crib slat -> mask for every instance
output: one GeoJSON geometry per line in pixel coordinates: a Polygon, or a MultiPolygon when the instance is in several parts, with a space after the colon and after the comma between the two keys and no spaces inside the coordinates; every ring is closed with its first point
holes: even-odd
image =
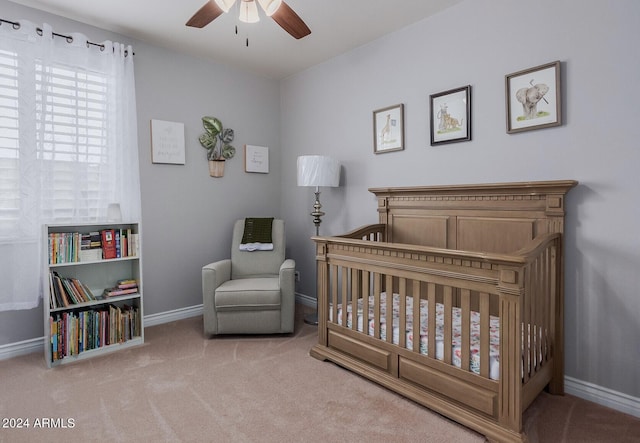
{"type": "Polygon", "coordinates": [[[444,362],[448,364],[452,364],[452,292],[453,288],[450,286],[444,286],[444,362]]]}
{"type": "MultiPolygon", "coordinates": [[[[556,329],[556,324],[557,296],[557,292],[558,277],[555,271],[557,268],[557,251],[555,245],[551,250],[551,267],[553,271],[551,272],[549,286],[550,284],[549,295],[549,311],[550,321],[549,334],[551,339],[551,343],[547,351],[549,358],[555,358],[555,352],[556,340],[558,332],[556,329]]],[[[556,361],[553,367],[560,366],[562,370],[562,364],[556,361]]],[[[557,346],[563,346],[560,342],[557,346]]]]}
{"type": "MultiPolygon", "coordinates": [[[[412,290],[413,304],[412,321],[413,329],[412,333],[413,337],[413,351],[419,354],[420,350],[420,303],[421,299],[420,294],[420,281],[414,279],[412,290]]],[[[431,353],[434,348],[430,348],[428,353],[431,353]]],[[[429,332],[429,336],[431,337],[431,332],[429,332]]]]}
{"type": "Polygon", "coordinates": [[[480,300],[479,312],[480,316],[480,375],[484,377],[488,378],[490,374],[490,362],[489,358],[490,344],[490,316],[489,312],[490,302],[489,294],[485,293],[480,293],[480,300]]]}
{"type": "Polygon", "coordinates": [[[539,368],[539,364],[538,360],[539,356],[539,343],[540,321],[540,303],[539,301],[542,294],[541,291],[541,268],[540,270],[541,263],[538,257],[533,264],[533,280],[532,284],[533,288],[532,307],[532,313],[531,342],[531,365],[529,370],[531,375],[535,374],[539,368]]]}
{"type": "Polygon", "coordinates": [[[531,365],[531,351],[530,346],[531,342],[530,338],[531,326],[531,301],[533,298],[531,283],[532,283],[532,271],[531,264],[525,268],[526,270],[525,281],[526,279],[525,287],[526,289],[521,303],[522,315],[521,336],[522,334],[522,348],[521,353],[523,360],[523,383],[526,383],[529,379],[530,373],[529,369],[531,365]]]}
{"type": "Polygon", "coordinates": [[[391,344],[393,340],[393,277],[390,275],[386,275],[386,310],[385,314],[386,330],[386,341],[391,344]]]}
{"type": "Polygon", "coordinates": [[[348,295],[347,291],[348,285],[348,268],[344,267],[341,267],[342,271],[341,286],[340,292],[342,308],[343,315],[342,322],[342,326],[346,328],[348,323],[348,295]]]}
{"type": "Polygon", "coordinates": [[[461,369],[468,371],[470,370],[470,332],[471,334],[470,325],[470,291],[466,289],[462,289],[461,292],[461,362],[461,369]]]}
{"type": "Polygon", "coordinates": [[[399,330],[399,343],[398,343],[401,348],[406,348],[406,329],[407,331],[406,322],[406,309],[407,283],[405,278],[400,278],[399,281],[399,330]]]}
{"type": "Polygon", "coordinates": [[[433,358],[437,358],[436,339],[436,285],[433,283],[428,283],[427,287],[428,305],[428,355],[433,358]]]}
{"type": "Polygon", "coordinates": [[[542,356],[541,363],[544,364],[548,359],[548,352],[549,348],[548,337],[550,326],[550,319],[549,306],[550,302],[549,295],[551,293],[550,280],[550,276],[552,271],[550,253],[549,249],[546,249],[544,253],[544,280],[543,291],[545,298],[543,305],[543,310],[542,314],[544,319],[543,323],[542,342],[541,340],[542,356]]]}
{"type": "Polygon", "coordinates": [[[363,271],[362,276],[362,324],[363,322],[362,331],[363,333],[368,335],[369,331],[369,326],[368,328],[369,320],[369,306],[370,284],[370,280],[371,276],[369,271],[363,271]]]}
{"type": "Polygon", "coordinates": [[[380,338],[380,303],[381,281],[382,277],[379,273],[374,273],[374,301],[373,314],[374,318],[373,333],[374,338],[380,338]]]}
{"type": "Polygon", "coordinates": [[[331,294],[331,300],[332,314],[331,319],[332,317],[334,323],[338,324],[338,289],[337,291],[338,285],[337,286],[338,278],[338,266],[332,264],[330,267],[331,294]]]}
{"type": "Polygon", "coordinates": [[[359,277],[360,271],[356,269],[352,268],[351,271],[351,294],[350,292],[352,315],[352,330],[357,330],[358,326],[358,298],[357,296],[360,292],[360,279],[359,277]]]}

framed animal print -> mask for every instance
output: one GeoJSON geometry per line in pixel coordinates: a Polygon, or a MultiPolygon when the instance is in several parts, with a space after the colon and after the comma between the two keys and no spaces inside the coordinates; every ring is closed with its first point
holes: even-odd
{"type": "Polygon", "coordinates": [[[374,154],[402,150],[404,149],[404,108],[403,104],[398,104],[392,106],[377,110],[373,112],[374,154]]]}
{"type": "Polygon", "coordinates": [[[558,126],[562,124],[561,111],[561,92],[560,61],[555,61],[550,63],[519,71],[505,76],[506,100],[506,125],[507,133],[515,133],[530,130],[558,126]]]}
{"type": "Polygon", "coordinates": [[[471,85],[466,86],[430,95],[430,124],[431,146],[437,145],[471,140],[471,85]]]}

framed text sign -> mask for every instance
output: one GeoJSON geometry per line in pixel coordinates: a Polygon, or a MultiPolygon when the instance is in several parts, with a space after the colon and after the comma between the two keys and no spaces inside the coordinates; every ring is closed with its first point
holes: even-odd
{"type": "Polygon", "coordinates": [[[245,145],[245,172],[264,173],[269,173],[269,148],[267,147],[251,145],[245,145]]]}
{"type": "Polygon", "coordinates": [[[179,123],[153,119],[151,122],[151,141],[152,163],[174,164],[185,165],[185,148],[184,123],[179,123]]]}

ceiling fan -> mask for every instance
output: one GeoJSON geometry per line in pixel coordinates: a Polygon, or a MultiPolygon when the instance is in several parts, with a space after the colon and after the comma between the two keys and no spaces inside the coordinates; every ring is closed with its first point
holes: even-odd
{"type": "MultiPolygon", "coordinates": [[[[310,34],[311,31],[301,18],[282,0],[257,0],[266,15],[270,17],[287,32],[296,39],[300,39],[310,34]]],[[[237,0],[209,0],[187,21],[186,26],[201,28],[207,25],[222,14],[228,12],[237,0]]],[[[251,23],[259,21],[258,10],[256,4],[256,0],[239,0],[239,19],[244,22],[251,23]]]]}

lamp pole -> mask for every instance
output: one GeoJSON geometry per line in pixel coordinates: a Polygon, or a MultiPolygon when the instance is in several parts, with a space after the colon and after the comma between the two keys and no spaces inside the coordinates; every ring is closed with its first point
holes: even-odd
{"type": "MultiPolygon", "coordinates": [[[[313,210],[310,214],[313,218],[313,222],[316,228],[316,236],[319,236],[319,229],[322,219],[325,213],[321,210],[322,206],[320,202],[320,187],[323,186],[335,187],[339,186],[340,172],[340,163],[334,159],[326,156],[316,155],[304,155],[297,158],[297,182],[298,186],[302,186],[315,187],[315,201],[313,206],[313,210]]],[[[316,313],[305,316],[304,321],[309,324],[318,325],[317,286],[317,263],[316,265],[316,313]]]]}
{"type": "MultiPolygon", "coordinates": [[[[325,213],[321,209],[322,206],[320,202],[320,191],[319,186],[316,186],[315,191],[315,201],[313,207],[314,211],[309,214],[313,217],[313,222],[316,228],[316,236],[319,236],[319,227],[321,223],[321,217],[325,215],[325,213]]],[[[316,312],[312,314],[306,315],[304,318],[304,322],[308,324],[314,325],[318,325],[318,308],[317,304],[318,302],[316,293],[316,312]]],[[[316,267],[316,284],[317,286],[317,264],[316,267]]]]}
{"type": "Polygon", "coordinates": [[[316,186],[315,195],[315,202],[313,206],[314,211],[309,214],[314,217],[313,221],[316,228],[316,236],[319,236],[319,228],[321,221],[321,217],[325,215],[325,214],[321,209],[322,206],[319,199],[320,193],[319,186],[316,186]]]}

